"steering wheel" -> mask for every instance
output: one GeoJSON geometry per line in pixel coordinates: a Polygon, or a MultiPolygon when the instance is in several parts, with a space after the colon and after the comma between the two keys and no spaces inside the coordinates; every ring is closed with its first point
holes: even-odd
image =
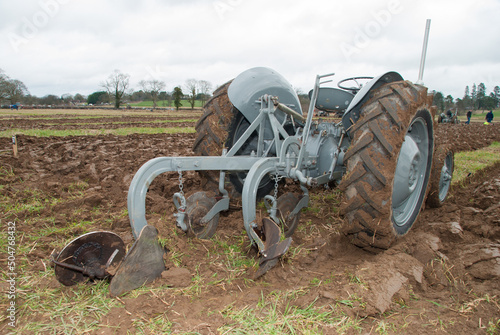
{"type": "Polygon", "coordinates": [[[364,83],[360,83],[359,80],[370,80],[374,78],[372,77],[365,76],[362,76],[358,77],[352,77],[344,79],[338,82],[337,86],[342,89],[345,90],[353,91],[354,93],[360,90],[362,87],[364,83]],[[344,86],[344,83],[349,82],[352,81],[357,86],[352,86],[350,87],[344,86]]]}

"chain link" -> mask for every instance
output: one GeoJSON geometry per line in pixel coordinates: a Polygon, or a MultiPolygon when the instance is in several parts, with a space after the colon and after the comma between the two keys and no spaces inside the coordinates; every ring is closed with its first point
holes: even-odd
{"type": "Polygon", "coordinates": [[[274,197],[277,201],[278,197],[278,193],[279,181],[284,177],[276,173],[272,178],[275,182],[274,193],[274,197]]]}
{"type": "Polygon", "coordinates": [[[179,176],[178,178],[179,182],[179,188],[180,192],[179,193],[184,196],[183,187],[183,177],[182,172],[179,168],[178,172],[179,176]]]}

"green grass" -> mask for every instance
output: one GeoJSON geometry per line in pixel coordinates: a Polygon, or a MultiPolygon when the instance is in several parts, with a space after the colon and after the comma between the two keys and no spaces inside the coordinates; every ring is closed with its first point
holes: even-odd
{"type": "Polygon", "coordinates": [[[43,123],[43,125],[48,126],[75,126],[96,125],[102,124],[111,125],[126,125],[131,123],[138,124],[158,124],[181,123],[193,123],[197,121],[197,119],[181,119],[177,120],[161,120],[141,121],[137,121],[115,122],[97,122],[75,123],[43,123]]]}
{"type": "Polygon", "coordinates": [[[455,154],[454,159],[455,166],[452,183],[455,184],[461,184],[470,176],[488,167],[500,162],[500,142],[495,142],[488,147],[475,151],[459,152],[455,154]]]}
{"type": "MultiPolygon", "coordinates": [[[[168,117],[178,117],[193,116],[196,114],[188,115],[162,115],[155,115],[153,120],[141,120],[146,116],[123,116],[123,115],[119,117],[115,116],[84,116],[68,117],[64,117],[64,120],[69,122],[59,123],[49,123],[53,120],[61,120],[61,116],[57,117],[41,117],[25,118],[22,120],[35,121],[49,121],[49,122],[40,124],[47,125],[84,125],[107,124],[114,124],[118,125],[122,124],[137,123],[139,124],[144,123],[174,123],[191,122],[195,122],[199,119],[188,118],[184,119],[162,119],[168,117]],[[98,120],[103,119],[122,118],[125,117],[127,121],[101,122],[71,122],[75,120],[91,120],[95,119],[98,120]],[[136,117],[137,121],[134,120],[136,117]]],[[[11,118],[1,118],[0,121],[7,120],[11,120],[15,122],[18,118],[13,117],[11,118]]],[[[153,115],[149,116],[153,118],[153,115]]]]}
{"type": "Polygon", "coordinates": [[[10,193],[2,192],[0,195],[0,210],[3,214],[5,218],[15,217],[18,214],[22,212],[33,215],[39,212],[48,206],[52,206],[58,203],[59,199],[54,198],[45,194],[37,189],[26,188],[26,189],[15,191],[10,191],[10,193]]]}
{"type": "MultiPolygon", "coordinates": [[[[471,118],[471,120],[480,121],[485,122],[485,118],[488,111],[485,111],[485,112],[478,114],[473,114],[471,118]]],[[[494,116],[493,123],[498,123],[500,118],[500,110],[494,110],[493,113],[494,116]]],[[[459,118],[465,122],[467,119],[468,118],[464,115],[459,118]]]]}
{"type": "Polygon", "coordinates": [[[236,308],[230,304],[220,312],[222,316],[231,321],[226,325],[219,328],[218,331],[222,333],[239,334],[312,334],[331,333],[335,332],[340,333],[362,331],[361,324],[362,319],[355,317],[350,317],[338,310],[337,305],[316,306],[316,300],[305,306],[298,306],[293,303],[298,297],[307,293],[307,291],[301,290],[295,290],[291,291],[274,291],[265,296],[262,295],[260,301],[254,306],[248,306],[241,308],[236,308]]]}
{"type": "Polygon", "coordinates": [[[207,253],[207,259],[211,262],[218,263],[228,271],[227,281],[229,282],[247,271],[248,268],[257,268],[257,261],[247,256],[242,247],[246,241],[246,236],[242,234],[239,237],[239,243],[229,242],[216,236],[212,239],[214,243],[215,249],[207,253]]]}
{"type": "Polygon", "coordinates": [[[139,127],[129,127],[131,128],[109,129],[88,129],[66,130],[50,130],[28,129],[11,129],[3,131],[0,131],[0,137],[11,137],[14,135],[21,135],[41,137],[58,136],[62,137],[65,136],[91,136],[111,134],[114,135],[123,136],[133,134],[159,134],[166,133],[164,134],[185,133],[194,133],[195,131],[194,127],[173,127],[161,128],[139,127]]]}
{"type": "Polygon", "coordinates": [[[38,286],[51,281],[53,276],[53,270],[50,268],[31,277],[20,277],[18,289],[19,294],[17,299],[20,306],[18,316],[19,321],[15,329],[15,333],[22,334],[30,333],[73,334],[81,333],[83,328],[87,331],[99,329],[99,319],[113,307],[119,306],[119,301],[108,297],[108,284],[104,281],[99,281],[92,285],[80,284],[69,288],[61,286],[57,288],[49,288],[33,290],[34,285],[38,286]],[[40,322],[39,319],[50,320],[50,322],[40,322]]]}

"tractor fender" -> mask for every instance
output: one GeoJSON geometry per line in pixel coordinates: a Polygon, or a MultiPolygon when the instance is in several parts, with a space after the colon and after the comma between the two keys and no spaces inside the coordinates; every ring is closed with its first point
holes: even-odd
{"type": "MultiPolygon", "coordinates": [[[[245,71],[240,74],[233,80],[228,89],[228,97],[231,102],[244,116],[251,124],[254,121],[259,113],[261,106],[259,99],[265,94],[267,94],[278,97],[280,102],[286,105],[295,111],[302,115],[299,99],[291,84],[285,78],[275,71],[269,68],[263,67],[256,67],[245,71]]],[[[281,122],[284,118],[284,113],[276,111],[276,116],[281,122]]]]}
{"type": "Polygon", "coordinates": [[[358,121],[359,117],[360,110],[362,106],[369,98],[371,94],[370,93],[378,88],[383,85],[389,83],[403,80],[403,77],[398,73],[393,71],[385,73],[374,78],[363,86],[350,103],[344,114],[342,118],[342,122],[345,129],[349,136],[349,129],[352,125],[358,121]]]}

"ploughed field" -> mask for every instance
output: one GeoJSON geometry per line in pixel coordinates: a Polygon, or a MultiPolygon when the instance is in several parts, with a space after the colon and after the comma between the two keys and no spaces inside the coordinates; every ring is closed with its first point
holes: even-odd
{"type": "MultiPolygon", "coordinates": [[[[81,234],[98,230],[112,231],[120,235],[129,247],[133,241],[127,211],[126,199],[128,187],[135,173],[147,161],[158,156],[189,156],[196,134],[176,129],[193,127],[200,113],[175,115],[175,112],[101,116],[97,114],[86,115],[72,114],[0,116],[0,131],[9,136],[0,138],[0,201],[2,278],[7,280],[7,224],[14,221],[16,229],[16,328],[11,328],[4,312],[0,316],[0,332],[13,331],[20,333],[88,333],[95,334],[168,333],[204,334],[261,333],[387,334],[400,333],[416,334],[445,333],[465,334],[498,333],[500,325],[500,163],[471,175],[461,182],[453,184],[448,200],[442,208],[423,210],[413,228],[390,249],[377,255],[368,253],[350,244],[340,232],[343,220],[337,211],[343,196],[337,189],[312,188],[310,206],[303,211],[290,249],[277,266],[257,280],[251,280],[258,264],[257,252],[250,245],[244,229],[239,198],[233,199],[229,211],[221,215],[216,235],[210,240],[198,240],[185,234],[175,226],[173,194],[179,190],[179,175],[175,173],[164,174],[154,180],[147,195],[147,218],[159,231],[161,241],[168,250],[165,258],[167,269],[156,282],[116,298],[109,298],[107,281],[66,287],[57,281],[50,263],[50,255],[81,234]],[[51,136],[41,137],[18,135],[18,158],[12,157],[12,141],[8,131],[14,129],[19,133],[31,129],[58,130],[101,130],[132,127],[147,128],[175,128],[170,133],[117,135],[113,133],[88,136],[51,136]]],[[[456,152],[481,149],[500,139],[500,125],[435,124],[436,141],[450,143],[456,152]]],[[[203,189],[199,174],[186,171],[183,175],[183,189],[187,196],[203,189]]],[[[298,189],[293,182],[284,182],[279,187],[280,194],[298,189]]],[[[6,311],[10,301],[4,293],[0,300],[2,312],[6,311]]],[[[9,284],[3,279],[1,290],[9,291],[9,284]]],[[[259,215],[265,216],[265,206],[258,205],[259,215]]]]}

